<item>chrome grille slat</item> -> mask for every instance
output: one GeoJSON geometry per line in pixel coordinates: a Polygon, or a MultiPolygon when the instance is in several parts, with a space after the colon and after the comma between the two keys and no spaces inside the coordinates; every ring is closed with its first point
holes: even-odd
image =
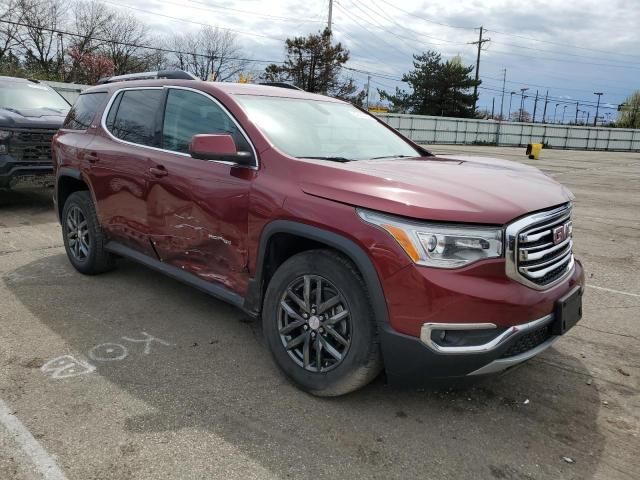
{"type": "Polygon", "coordinates": [[[528,265],[520,266],[519,269],[522,273],[532,274],[536,272],[540,269],[545,269],[551,267],[551,271],[555,266],[561,266],[568,258],[572,253],[571,249],[567,249],[563,254],[550,260],[546,261],[542,263],[537,263],[533,265],[528,265]]]}
{"type": "Polygon", "coordinates": [[[519,256],[521,261],[527,261],[527,262],[541,259],[547,255],[562,249],[568,245],[572,243],[571,238],[567,238],[566,240],[556,245],[551,244],[552,246],[543,250],[537,250],[533,252],[529,252],[521,248],[519,256]]]}
{"type": "Polygon", "coordinates": [[[506,265],[507,275],[517,281],[533,288],[541,290],[549,288],[559,283],[567,277],[574,269],[573,244],[571,230],[571,205],[567,204],[557,208],[532,214],[517,220],[507,226],[505,231],[506,243],[506,265]],[[563,239],[555,234],[562,234],[568,235],[563,239]],[[563,225],[564,230],[553,232],[563,225]]]}
{"type": "Polygon", "coordinates": [[[528,243],[530,242],[534,242],[540,239],[549,234],[551,234],[551,230],[546,230],[542,232],[534,234],[520,235],[520,242],[524,242],[528,243]]]}

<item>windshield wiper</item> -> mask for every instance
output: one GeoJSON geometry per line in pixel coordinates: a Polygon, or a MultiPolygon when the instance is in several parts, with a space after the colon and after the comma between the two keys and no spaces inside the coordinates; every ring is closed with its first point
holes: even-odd
{"type": "Polygon", "coordinates": [[[374,157],[371,158],[371,160],[379,159],[396,158],[415,158],[419,155],[413,155],[415,156],[409,155],[399,154],[401,155],[389,155],[374,157]]]}
{"type": "Polygon", "coordinates": [[[337,156],[303,156],[305,157],[300,157],[298,158],[309,159],[316,159],[332,161],[345,163],[353,160],[348,158],[337,156]]]}

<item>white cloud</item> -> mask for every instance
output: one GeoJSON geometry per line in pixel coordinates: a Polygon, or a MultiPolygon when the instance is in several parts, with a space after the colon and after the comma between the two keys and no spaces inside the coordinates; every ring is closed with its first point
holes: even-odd
{"type": "MultiPolygon", "coordinates": [[[[478,31],[471,29],[484,24],[487,37],[491,39],[482,55],[481,74],[484,84],[480,105],[490,105],[492,97],[501,95],[488,89],[501,89],[502,68],[507,68],[507,92],[528,86],[534,94],[537,88],[542,96],[548,87],[551,96],[595,101],[594,91],[606,92],[602,99],[606,105],[617,105],[634,89],[640,88],[640,2],[633,0],[598,1],[594,0],[536,0],[525,2],[518,0],[436,0],[418,2],[409,0],[334,0],[333,20],[335,37],[351,49],[351,66],[398,77],[411,68],[411,54],[430,49],[438,50],[446,58],[460,53],[465,64],[475,64],[475,47],[468,43],[477,40],[478,31]],[[442,24],[468,28],[453,28],[442,24]]],[[[128,9],[158,31],[199,28],[194,22],[235,29],[248,57],[278,61],[284,56],[283,38],[316,31],[326,25],[328,0],[252,0],[240,1],[206,0],[142,0],[134,4],[121,0],[113,0],[110,5],[128,9]],[[154,15],[137,10],[132,7],[163,15],[154,15]],[[182,22],[167,17],[181,18],[182,22]]],[[[399,83],[388,79],[373,77],[372,87],[392,87],[399,83]]],[[[356,79],[364,84],[366,75],[355,73],[356,79]]]]}

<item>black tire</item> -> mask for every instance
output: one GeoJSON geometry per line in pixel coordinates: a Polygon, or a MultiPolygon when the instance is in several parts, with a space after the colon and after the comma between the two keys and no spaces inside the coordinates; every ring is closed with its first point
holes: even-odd
{"type": "Polygon", "coordinates": [[[85,275],[96,275],[110,270],[115,266],[115,256],[104,249],[106,241],[104,234],[98,220],[93,202],[88,191],[79,191],[70,194],[64,205],[61,219],[63,239],[66,252],[69,259],[74,268],[85,275]],[[78,235],[71,232],[69,227],[70,215],[78,214],[78,210],[82,216],[83,222],[86,221],[86,253],[78,254],[75,247],[78,235]]]}
{"type": "MultiPolygon", "coordinates": [[[[374,316],[368,294],[362,278],[351,262],[344,257],[330,250],[311,250],[293,256],[283,263],[274,274],[266,290],[262,319],[265,338],[277,365],[301,389],[318,396],[339,396],[361,388],[374,379],[382,369],[382,362],[374,316]],[[328,288],[331,296],[335,297],[336,290],[347,307],[337,306],[339,313],[348,313],[349,326],[342,324],[344,339],[349,339],[348,346],[335,342],[335,337],[328,335],[328,326],[324,330],[318,326],[317,317],[312,327],[310,317],[304,326],[304,331],[298,330],[289,337],[281,335],[282,318],[292,322],[287,325],[301,321],[301,316],[291,318],[281,306],[283,299],[289,302],[288,290],[305,276],[325,282],[325,293],[328,288]],[[315,343],[310,347],[323,351],[325,356],[329,355],[330,350],[324,347],[328,339],[345,350],[340,360],[323,372],[323,360],[320,356],[307,366],[302,356],[295,357],[291,350],[285,347],[286,342],[298,337],[314,333],[313,341],[325,342],[319,349],[315,343]]],[[[335,310],[331,310],[334,316],[324,315],[325,325],[330,325],[329,321],[336,318],[335,310]]],[[[332,335],[341,324],[334,324],[332,335]]],[[[323,287],[319,291],[322,299],[323,287]]],[[[300,311],[305,311],[302,305],[300,311]]]]}

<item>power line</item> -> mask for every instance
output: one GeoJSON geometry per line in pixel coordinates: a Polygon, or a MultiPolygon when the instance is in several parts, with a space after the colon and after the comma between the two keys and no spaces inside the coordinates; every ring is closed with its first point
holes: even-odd
{"type": "MultiPolygon", "coordinates": [[[[445,44],[460,45],[465,45],[465,43],[448,40],[425,34],[402,25],[390,17],[385,17],[358,0],[350,0],[353,5],[370,19],[380,28],[393,35],[398,35],[395,33],[385,29],[385,27],[380,24],[377,19],[371,16],[367,11],[363,10],[364,7],[369,11],[385,20],[390,20],[400,28],[405,30],[413,35],[417,35],[441,42],[445,44]]],[[[415,42],[415,38],[401,36],[400,38],[407,38],[415,42]]],[[[437,46],[442,44],[433,44],[437,46]]]]}
{"type": "MultiPolygon", "coordinates": [[[[232,8],[226,5],[221,5],[213,3],[207,3],[195,0],[186,0],[190,3],[201,5],[204,7],[189,7],[192,8],[196,8],[205,11],[211,11],[212,9],[216,9],[226,11],[232,11],[249,15],[290,22],[300,23],[300,18],[287,17],[267,14],[254,11],[232,8]]],[[[324,20],[316,19],[305,20],[303,23],[324,23],[324,20]]],[[[184,3],[169,2],[165,0],[162,3],[172,3],[184,7],[184,3]]]]}
{"type": "MultiPolygon", "coordinates": [[[[384,39],[379,37],[368,29],[368,28],[363,25],[351,15],[349,11],[336,1],[336,6],[350,19],[356,23],[357,25],[368,33],[373,37],[380,40],[392,49],[392,50],[397,51],[399,46],[393,45],[388,42],[384,39]]],[[[401,52],[409,56],[413,54],[405,51],[401,52]]]]}
{"type": "Polygon", "coordinates": [[[561,58],[556,58],[535,56],[518,53],[492,50],[491,53],[506,56],[515,56],[527,58],[532,58],[545,61],[555,61],[564,63],[568,63],[601,66],[617,68],[624,68],[636,70],[640,69],[640,66],[627,65],[615,64],[606,64],[594,62],[584,62],[573,60],[569,60],[561,58]]]}
{"type": "MultiPolygon", "coordinates": [[[[211,55],[194,52],[183,51],[179,50],[160,47],[154,47],[146,45],[129,42],[125,42],[97,37],[84,35],[58,29],[53,29],[40,26],[0,19],[0,23],[4,23],[27,28],[36,28],[40,30],[58,34],[62,34],[67,36],[88,39],[108,44],[114,44],[168,53],[196,56],[200,57],[211,58],[211,55]]],[[[260,63],[275,63],[280,64],[284,62],[280,61],[276,61],[237,57],[225,57],[230,60],[260,63]]]]}
{"type": "Polygon", "coordinates": [[[551,44],[561,46],[566,48],[568,47],[582,50],[591,51],[602,53],[609,55],[615,55],[632,57],[636,58],[640,58],[640,55],[630,54],[610,51],[590,48],[567,43],[547,40],[538,39],[533,37],[505,32],[501,32],[496,30],[491,29],[487,29],[487,31],[491,31],[493,33],[520,38],[535,41],[537,42],[551,44]]]}
{"type": "Polygon", "coordinates": [[[471,30],[475,30],[477,27],[468,27],[456,26],[449,24],[444,23],[427,18],[417,14],[409,12],[388,2],[385,0],[379,0],[383,3],[393,8],[413,17],[420,19],[427,22],[447,27],[456,29],[471,30]]]}
{"type": "Polygon", "coordinates": [[[162,17],[182,22],[208,27],[213,27],[228,31],[242,35],[259,37],[285,42],[283,38],[266,35],[223,27],[181,18],[156,12],[154,12],[136,7],[122,4],[105,0],[101,0],[102,2],[110,5],[142,12],[148,14],[162,17]]]}

